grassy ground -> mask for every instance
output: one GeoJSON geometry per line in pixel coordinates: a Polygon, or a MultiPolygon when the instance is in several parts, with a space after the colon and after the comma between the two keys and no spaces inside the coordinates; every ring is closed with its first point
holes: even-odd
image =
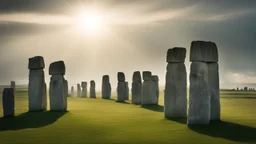
{"type": "MultiPolygon", "coordinates": [[[[12,118],[2,118],[2,110],[0,110],[0,144],[11,143],[22,143],[26,144],[33,143],[43,143],[47,144],[54,143],[97,143],[101,144],[108,143],[118,143],[122,144],[129,143],[155,143],[153,144],[166,143],[171,144],[180,143],[184,144],[189,143],[199,144],[202,143],[213,144],[217,143],[221,144],[234,143],[256,143],[256,92],[246,92],[222,91],[222,95],[221,102],[222,108],[221,112],[222,122],[215,122],[210,125],[204,126],[197,126],[189,128],[186,124],[186,119],[166,120],[163,116],[163,102],[162,93],[159,106],[143,107],[127,103],[117,103],[113,100],[104,100],[99,98],[95,99],[83,98],[78,98],[68,97],[68,108],[69,112],[65,113],[57,112],[27,112],[28,103],[27,92],[20,88],[16,94],[16,116],[12,118]]],[[[2,103],[0,99],[0,107],[2,103]]]]}

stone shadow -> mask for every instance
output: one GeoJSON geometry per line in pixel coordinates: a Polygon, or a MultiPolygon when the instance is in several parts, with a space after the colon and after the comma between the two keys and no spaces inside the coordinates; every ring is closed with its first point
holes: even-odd
{"type": "Polygon", "coordinates": [[[164,112],[164,106],[157,105],[153,104],[154,105],[141,105],[142,108],[154,111],[159,112],[164,112]]]}
{"type": "Polygon", "coordinates": [[[182,117],[184,118],[165,118],[165,119],[176,122],[182,124],[187,124],[187,117],[182,117]]]}
{"type": "Polygon", "coordinates": [[[211,136],[211,137],[222,138],[233,141],[240,142],[256,142],[256,128],[242,125],[229,122],[221,121],[212,121],[211,124],[207,125],[190,125],[188,126],[189,128],[190,129],[201,134],[211,136]]]}
{"type": "Polygon", "coordinates": [[[116,103],[127,104],[131,104],[125,101],[119,101],[115,100],[116,103]]]}
{"type": "Polygon", "coordinates": [[[0,131],[18,130],[30,128],[37,128],[46,126],[52,124],[58,120],[61,117],[67,113],[68,112],[61,112],[51,111],[43,112],[45,111],[41,111],[37,112],[27,112],[17,116],[9,117],[4,117],[0,118],[0,131]]]}

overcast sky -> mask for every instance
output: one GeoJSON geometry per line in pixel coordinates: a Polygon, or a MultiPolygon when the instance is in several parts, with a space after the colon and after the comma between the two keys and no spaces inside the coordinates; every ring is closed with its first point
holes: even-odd
{"type": "Polygon", "coordinates": [[[137,70],[149,70],[160,77],[160,84],[164,86],[166,69],[167,64],[165,59],[168,48],[177,47],[183,47],[187,48],[187,53],[186,64],[188,75],[190,66],[189,57],[189,50],[191,41],[196,40],[214,41],[217,45],[219,50],[221,88],[226,88],[233,87],[232,83],[256,83],[256,1],[252,0],[159,0],[86,0],[40,0],[0,0],[0,7],[0,84],[9,84],[11,80],[15,80],[19,84],[24,84],[28,83],[28,58],[33,56],[40,55],[44,57],[46,65],[45,71],[47,84],[49,81],[48,68],[50,63],[54,61],[61,60],[65,61],[67,69],[65,77],[71,85],[84,81],[95,80],[98,90],[100,87],[101,79],[103,74],[110,75],[112,85],[116,88],[117,76],[117,72],[124,72],[129,83],[131,83],[132,73],[137,70]],[[103,19],[104,24],[98,33],[79,29],[76,20],[76,16],[89,10],[96,11],[103,19]]]}

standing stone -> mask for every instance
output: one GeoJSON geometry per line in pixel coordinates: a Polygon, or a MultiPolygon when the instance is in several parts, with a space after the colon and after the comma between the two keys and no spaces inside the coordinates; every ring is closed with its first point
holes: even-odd
{"type": "Polygon", "coordinates": [[[153,88],[152,76],[151,72],[147,71],[143,71],[143,81],[144,79],[142,86],[142,95],[141,104],[143,105],[147,105],[156,104],[157,98],[153,96],[152,92],[153,93],[154,93],[153,88]]]}
{"type": "Polygon", "coordinates": [[[49,74],[52,75],[50,81],[50,110],[53,111],[67,111],[67,97],[66,93],[67,85],[67,81],[65,80],[63,75],[65,74],[65,65],[63,61],[58,61],[50,64],[49,70],[49,74]]]}
{"type": "Polygon", "coordinates": [[[185,64],[181,62],[182,63],[168,63],[167,67],[166,80],[164,96],[164,113],[166,118],[173,118],[186,117],[187,115],[187,76],[185,64]]]}
{"type": "Polygon", "coordinates": [[[159,96],[159,79],[157,75],[152,75],[153,88],[153,92],[152,93],[153,97],[157,98],[156,99],[156,104],[158,104],[159,96]]]}
{"type": "Polygon", "coordinates": [[[190,61],[193,62],[218,62],[218,50],[216,44],[212,42],[202,41],[194,41],[191,43],[190,56],[190,61]]]}
{"type": "Polygon", "coordinates": [[[71,89],[71,96],[74,96],[74,86],[72,86],[71,89]]]}
{"type": "Polygon", "coordinates": [[[11,83],[10,87],[13,88],[14,92],[15,92],[16,88],[15,81],[11,81],[11,83]]]}
{"type": "Polygon", "coordinates": [[[77,84],[77,97],[81,97],[81,88],[80,84],[77,84]]]}
{"type": "Polygon", "coordinates": [[[141,75],[139,71],[135,71],[133,74],[132,91],[131,89],[132,95],[132,103],[135,104],[141,104],[141,100],[142,88],[142,84],[141,75]]]}
{"type": "Polygon", "coordinates": [[[105,99],[110,99],[111,95],[111,88],[110,79],[108,75],[104,75],[102,78],[102,98],[105,99]]]}
{"type": "Polygon", "coordinates": [[[14,116],[15,103],[14,98],[14,92],[13,88],[5,88],[3,92],[2,98],[2,102],[3,110],[4,117],[10,116],[14,116]]]}
{"type": "Polygon", "coordinates": [[[209,88],[208,71],[208,67],[207,63],[201,62],[193,62],[191,63],[190,76],[190,94],[189,99],[188,118],[188,125],[193,124],[209,124],[211,117],[211,96],[209,88]]]}
{"type": "Polygon", "coordinates": [[[125,100],[129,100],[129,83],[127,82],[125,82],[125,100]]]}
{"type": "Polygon", "coordinates": [[[43,57],[39,56],[35,56],[37,57],[29,58],[29,62],[28,67],[30,69],[29,74],[28,94],[29,100],[29,111],[37,111],[46,110],[47,106],[46,90],[45,81],[45,77],[44,70],[43,70],[45,66],[43,57]]]}
{"type": "Polygon", "coordinates": [[[90,83],[90,98],[96,98],[96,85],[94,80],[91,80],[90,83]]]}
{"type": "Polygon", "coordinates": [[[65,79],[64,84],[65,96],[68,97],[68,81],[66,80],[65,79]]]}
{"type": "Polygon", "coordinates": [[[88,98],[87,97],[87,82],[83,82],[81,83],[82,89],[82,97],[88,98]]]}
{"type": "Polygon", "coordinates": [[[117,92],[117,101],[120,102],[124,102],[125,100],[126,91],[125,76],[123,72],[118,72],[117,77],[118,81],[117,92]]]}

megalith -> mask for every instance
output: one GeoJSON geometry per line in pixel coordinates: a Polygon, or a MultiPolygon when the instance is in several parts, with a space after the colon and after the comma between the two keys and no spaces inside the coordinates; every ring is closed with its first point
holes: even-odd
{"type": "Polygon", "coordinates": [[[155,93],[153,92],[153,88],[152,73],[149,71],[143,71],[142,75],[144,82],[143,80],[142,87],[142,93],[141,104],[144,105],[149,105],[156,104],[157,100],[158,99],[154,96],[153,95],[152,93],[155,93]]]}
{"type": "Polygon", "coordinates": [[[52,75],[50,81],[50,110],[53,111],[67,111],[67,103],[66,88],[67,82],[64,77],[66,70],[65,66],[64,61],[58,61],[51,63],[49,69],[49,74],[52,75]]]}
{"type": "Polygon", "coordinates": [[[15,81],[11,81],[10,87],[11,89],[12,87],[15,94],[16,86],[15,81]]]}
{"type": "Polygon", "coordinates": [[[77,87],[77,97],[81,97],[81,86],[78,82],[77,87]]]}
{"type": "Polygon", "coordinates": [[[140,71],[135,71],[133,74],[132,91],[131,89],[132,95],[132,103],[135,104],[141,104],[141,100],[142,88],[142,84],[141,75],[140,71]]]}
{"type": "Polygon", "coordinates": [[[82,97],[87,98],[87,82],[83,82],[81,83],[82,91],[82,97]]]}
{"type": "Polygon", "coordinates": [[[124,102],[125,100],[126,91],[125,76],[123,72],[118,72],[117,76],[118,80],[117,93],[117,102],[124,102]]]}
{"type": "Polygon", "coordinates": [[[103,75],[102,80],[102,98],[105,99],[110,99],[111,95],[111,87],[109,75],[103,75]]]}
{"type": "Polygon", "coordinates": [[[156,100],[156,104],[158,104],[159,96],[159,79],[157,75],[152,75],[152,83],[153,85],[152,94],[153,95],[152,98],[153,96],[156,100]]]}
{"type": "Polygon", "coordinates": [[[91,80],[90,83],[90,98],[96,98],[96,85],[94,80],[91,80]]]}
{"type": "Polygon", "coordinates": [[[129,84],[126,80],[125,85],[125,100],[129,100],[129,84]]]}
{"type": "Polygon", "coordinates": [[[43,70],[45,67],[44,60],[42,56],[34,56],[36,57],[29,58],[29,62],[28,66],[29,72],[29,77],[28,92],[29,102],[28,107],[29,105],[29,111],[37,111],[46,110],[47,106],[46,90],[45,83],[45,77],[44,70],[43,70]]]}
{"type": "Polygon", "coordinates": [[[13,88],[6,88],[3,90],[2,99],[3,113],[4,117],[10,116],[14,116],[15,108],[14,93],[14,92],[13,88]]]}

